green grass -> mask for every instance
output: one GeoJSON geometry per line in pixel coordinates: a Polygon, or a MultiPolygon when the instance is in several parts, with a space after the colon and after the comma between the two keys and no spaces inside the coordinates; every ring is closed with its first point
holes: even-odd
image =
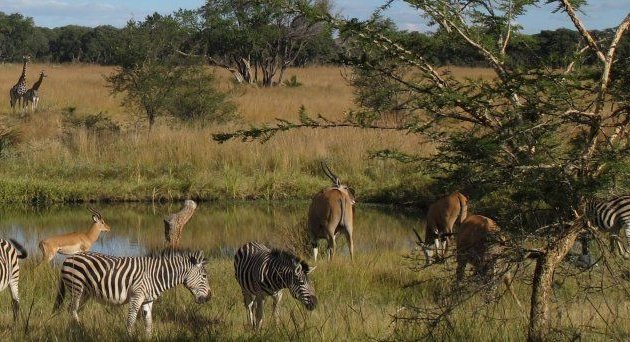
{"type": "MultiPolygon", "coordinates": [[[[195,304],[189,292],[182,287],[166,292],[154,305],[154,337],[158,340],[290,340],[321,341],[415,340],[423,336],[439,340],[513,341],[526,339],[527,321],[508,295],[496,302],[486,303],[481,295],[476,296],[453,313],[449,318],[451,326],[443,325],[429,334],[425,323],[414,320],[393,320],[394,314],[409,318],[418,316],[410,307],[429,309],[448,298],[452,290],[452,265],[440,265],[417,273],[408,268],[399,254],[389,252],[384,254],[359,255],[353,264],[343,255],[332,262],[321,261],[312,276],[320,304],[314,312],[308,312],[286,291],[280,307],[280,321],[276,324],[271,318],[271,300],[267,300],[262,330],[257,333],[248,328],[240,289],[233,276],[232,260],[227,258],[213,258],[209,264],[210,284],[214,295],[210,301],[202,305],[195,304]]],[[[23,263],[21,284],[22,306],[22,318],[18,325],[12,325],[9,295],[5,290],[0,296],[0,308],[4,308],[0,317],[1,339],[50,341],[63,340],[83,341],[122,340],[128,339],[125,328],[126,307],[111,307],[90,300],[79,314],[83,322],[76,326],[65,309],[59,315],[51,315],[59,268],[46,266],[36,269],[32,260],[23,263]]],[[[588,326],[602,330],[604,323],[587,301],[575,283],[568,282],[556,290],[557,303],[551,304],[559,314],[552,319],[558,330],[554,336],[563,340],[574,334],[588,340],[624,339],[628,337],[627,311],[626,298],[619,292],[607,296],[613,306],[620,311],[618,320],[609,327],[605,335],[590,332],[588,326]]],[[[527,306],[528,287],[519,280],[516,285],[517,294],[527,306]]],[[[137,322],[135,338],[144,336],[143,323],[137,322]]],[[[597,306],[603,305],[603,298],[591,295],[597,306]]]]}

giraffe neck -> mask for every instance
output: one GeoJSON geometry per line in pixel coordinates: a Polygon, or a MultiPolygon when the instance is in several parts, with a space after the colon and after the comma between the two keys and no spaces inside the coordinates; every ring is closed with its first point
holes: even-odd
{"type": "Polygon", "coordinates": [[[25,60],[23,66],[22,74],[21,75],[19,79],[18,84],[25,84],[27,71],[28,60],[25,60]]]}
{"type": "Polygon", "coordinates": [[[45,75],[41,74],[40,75],[39,79],[35,82],[32,88],[34,90],[38,90],[43,80],[44,76],[45,75]]]}

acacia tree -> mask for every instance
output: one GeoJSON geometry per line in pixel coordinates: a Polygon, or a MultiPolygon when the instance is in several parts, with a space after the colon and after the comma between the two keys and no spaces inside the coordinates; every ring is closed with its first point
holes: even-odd
{"type": "Polygon", "coordinates": [[[327,0],[222,0],[220,1],[208,1],[200,10],[201,18],[197,20],[200,24],[200,31],[196,37],[192,39],[197,50],[204,54],[210,64],[225,68],[231,72],[238,83],[254,84],[260,80],[263,86],[268,87],[281,83],[285,69],[292,65],[302,53],[309,42],[313,41],[323,35],[331,35],[331,30],[327,30],[322,22],[309,21],[303,14],[294,10],[299,5],[304,6],[314,11],[327,11],[330,6],[327,0]]]}
{"type": "MultiPolygon", "coordinates": [[[[292,129],[354,127],[369,129],[394,129],[409,134],[418,134],[431,138],[437,146],[435,154],[429,157],[406,155],[398,151],[378,151],[376,155],[411,161],[460,187],[464,187],[491,211],[505,230],[535,232],[542,237],[534,273],[528,336],[533,341],[546,340],[550,329],[549,303],[555,270],[585,227],[584,214],[586,200],[624,186],[619,176],[630,169],[628,154],[630,110],[627,93],[628,75],[627,63],[616,63],[616,48],[630,25],[630,13],[617,27],[611,38],[605,41],[597,41],[578,18],[577,10],[586,2],[581,0],[548,0],[571,19],[581,38],[581,45],[572,58],[559,68],[547,67],[544,62],[533,65],[515,65],[510,56],[511,41],[520,28],[515,22],[532,6],[545,2],[536,0],[406,0],[413,7],[457,44],[465,44],[481,56],[494,72],[494,77],[486,79],[459,79],[440,71],[420,52],[413,52],[398,38],[376,28],[372,22],[349,21],[330,16],[316,16],[334,25],[345,39],[348,53],[346,61],[362,72],[377,75],[398,85],[397,92],[404,93],[408,115],[402,124],[389,126],[369,107],[353,112],[343,121],[331,121],[321,117],[315,118],[302,114],[299,122],[281,121],[271,125],[215,135],[214,140],[223,141],[233,138],[249,139],[268,139],[278,132],[292,129]],[[597,64],[590,66],[582,62],[595,57],[597,64]]],[[[390,6],[393,1],[387,1],[382,8],[390,6]]]]}
{"type": "Polygon", "coordinates": [[[176,52],[191,34],[188,18],[190,12],[182,11],[174,15],[164,16],[156,13],[147,17],[144,21],[130,21],[121,33],[121,41],[117,46],[116,57],[120,64],[114,73],[106,77],[112,92],[124,94],[123,104],[136,109],[146,117],[151,129],[159,116],[167,114],[185,121],[225,121],[233,117],[234,107],[228,100],[225,94],[216,89],[214,76],[202,65],[203,61],[182,57],[176,52]]]}

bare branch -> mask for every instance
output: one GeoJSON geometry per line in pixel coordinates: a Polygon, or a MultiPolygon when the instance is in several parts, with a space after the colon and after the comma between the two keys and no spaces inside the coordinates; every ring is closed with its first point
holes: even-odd
{"type": "Polygon", "coordinates": [[[592,50],[596,53],[599,60],[604,63],[606,62],[606,58],[593,38],[577,15],[569,0],[560,0],[562,5],[577,29],[586,41],[588,45],[592,50]]]}
{"type": "Polygon", "coordinates": [[[602,72],[601,82],[599,88],[595,111],[595,114],[599,114],[603,107],[605,103],[605,98],[608,88],[609,79],[612,66],[614,62],[614,58],[616,51],[617,46],[620,40],[630,25],[630,12],[624,19],[618,27],[615,33],[615,35],[606,54],[604,64],[604,69],[602,72]]]}

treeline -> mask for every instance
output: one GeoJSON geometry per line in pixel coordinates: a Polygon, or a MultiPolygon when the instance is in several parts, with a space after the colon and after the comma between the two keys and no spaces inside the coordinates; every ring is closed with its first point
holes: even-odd
{"type": "MultiPolygon", "coordinates": [[[[310,64],[327,64],[340,62],[339,48],[344,45],[342,33],[338,38],[331,28],[320,25],[314,26],[306,23],[304,19],[282,10],[265,8],[266,12],[253,5],[249,8],[236,7],[234,0],[211,1],[198,10],[177,12],[170,16],[151,15],[147,20],[159,18],[176,18],[174,25],[187,30],[198,30],[198,32],[189,34],[184,45],[199,47],[203,45],[216,64],[233,67],[245,78],[255,78],[247,74],[249,66],[256,70],[253,64],[282,63],[292,66],[304,66],[310,64]],[[279,60],[270,61],[267,46],[287,52],[279,60]],[[249,56],[252,60],[242,60],[243,56],[249,56]]],[[[123,65],[128,58],[124,55],[129,31],[137,27],[138,22],[130,22],[124,29],[106,25],[93,28],[71,25],[51,29],[35,26],[33,19],[17,13],[7,14],[0,12],[0,62],[20,62],[22,55],[31,55],[35,60],[59,63],[74,62],[110,65],[123,65]]],[[[516,33],[508,46],[510,62],[514,66],[543,64],[550,67],[559,67],[574,59],[582,46],[579,33],[570,29],[544,30],[532,35],[516,33]]],[[[449,34],[440,30],[433,33],[398,31],[391,20],[382,20],[381,29],[394,35],[401,44],[436,65],[485,66],[486,62],[479,52],[463,41],[453,40],[449,34]]],[[[630,39],[623,39],[617,52],[622,59],[630,56],[630,39]]],[[[592,35],[601,41],[609,40],[614,32],[613,28],[599,31],[593,31],[592,35]]],[[[326,1],[314,1],[311,5],[327,11],[329,5],[326,1]]],[[[584,63],[593,63],[595,58],[585,58],[584,63]]]]}

